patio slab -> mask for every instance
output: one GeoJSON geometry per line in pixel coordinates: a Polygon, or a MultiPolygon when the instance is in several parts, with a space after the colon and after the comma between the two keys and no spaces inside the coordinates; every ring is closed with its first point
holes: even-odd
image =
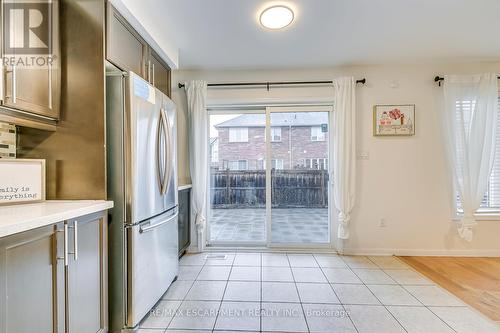
{"type": "MultiPolygon", "coordinates": [[[[329,237],[328,208],[272,208],[272,243],[329,243],[329,237]]],[[[211,209],[210,222],[210,235],[212,243],[225,242],[237,243],[242,242],[265,242],[266,238],[266,226],[265,224],[266,212],[264,208],[251,208],[247,209],[211,209]]]]}

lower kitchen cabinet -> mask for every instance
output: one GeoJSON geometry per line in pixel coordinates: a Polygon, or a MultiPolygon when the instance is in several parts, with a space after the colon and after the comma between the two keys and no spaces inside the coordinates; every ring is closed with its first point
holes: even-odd
{"type": "Polygon", "coordinates": [[[191,192],[190,188],[186,188],[178,191],[179,208],[178,227],[179,229],[178,234],[178,238],[179,256],[182,256],[187,249],[190,244],[191,233],[190,216],[191,213],[190,208],[190,196],[191,192]]]}
{"type": "Polygon", "coordinates": [[[107,313],[107,226],[105,213],[101,212],[84,216],[45,227],[2,238],[0,240],[0,333],[30,333],[34,332],[45,333],[87,333],[108,332],[107,313]]]}
{"type": "Polygon", "coordinates": [[[68,332],[85,333],[104,332],[108,327],[107,318],[107,263],[105,254],[107,250],[106,240],[107,225],[106,220],[102,215],[94,214],[67,221],[69,231],[69,260],[67,268],[67,299],[66,312],[68,332]]]}
{"type": "Polygon", "coordinates": [[[0,295],[1,299],[0,310],[0,333],[6,333],[51,332],[64,333],[64,276],[65,271],[64,260],[58,260],[58,255],[63,255],[63,237],[59,237],[58,229],[62,232],[64,228],[63,222],[59,224],[45,227],[0,239],[0,295]]]}

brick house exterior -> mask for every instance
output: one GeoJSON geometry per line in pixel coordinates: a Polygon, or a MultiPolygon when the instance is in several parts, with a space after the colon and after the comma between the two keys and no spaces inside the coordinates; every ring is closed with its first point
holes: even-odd
{"type": "MultiPolygon", "coordinates": [[[[311,113],[304,113],[284,114],[271,120],[273,134],[272,149],[272,167],[278,169],[327,169],[328,163],[328,134],[327,129],[328,117],[326,113],[322,115],[316,114],[311,117],[311,113]]],[[[265,115],[252,115],[240,116],[215,126],[218,131],[218,157],[217,161],[212,160],[212,167],[221,170],[260,170],[265,169],[265,115]],[[230,131],[234,131],[232,140],[230,140],[230,131]]]]}

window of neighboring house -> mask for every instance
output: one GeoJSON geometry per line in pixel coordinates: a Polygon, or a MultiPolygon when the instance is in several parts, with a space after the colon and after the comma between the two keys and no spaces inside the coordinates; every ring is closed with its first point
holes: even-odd
{"type": "MultiPolygon", "coordinates": [[[[479,211],[492,210],[500,210],[500,113],[499,111],[496,132],[495,156],[492,170],[489,179],[486,192],[485,192],[479,211]]],[[[456,105],[457,107],[457,114],[456,112],[457,120],[461,115],[460,108],[464,109],[464,126],[469,126],[470,120],[475,103],[475,101],[457,101],[456,105]]],[[[457,214],[463,212],[461,205],[459,193],[456,197],[457,214]]],[[[456,148],[457,150],[464,149],[459,144],[456,148]]],[[[499,99],[499,109],[500,107],[500,97],[499,99]]],[[[461,143],[461,140],[457,141],[461,143]]]]}
{"type": "MultiPolygon", "coordinates": [[[[284,168],[284,160],[282,159],[272,159],[271,164],[271,168],[274,169],[279,170],[283,170],[284,168]]],[[[264,158],[263,160],[260,161],[258,161],[262,163],[260,165],[263,167],[260,169],[264,170],[266,166],[266,162],[264,158]]]]}
{"type": "Polygon", "coordinates": [[[326,158],[306,158],[304,161],[304,167],[308,169],[321,170],[327,170],[328,168],[328,159],[326,158]]]}
{"type": "MultiPolygon", "coordinates": [[[[281,142],[282,135],[281,132],[281,127],[271,127],[271,138],[272,138],[271,142],[281,142]]],[[[267,141],[267,132],[264,127],[264,140],[267,141]]]]}
{"type": "Polygon", "coordinates": [[[248,128],[244,127],[236,127],[232,128],[229,128],[229,142],[248,142],[248,128]]]}
{"type": "Polygon", "coordinates": [[[311,141],[325,141],[325,134],[322,130],[320,126],[313,126],[315,127],[311,127],[311,141]]]}
{"type": "Polygon", "coordinates": [[[280,142],[281,140],[281,127],[271,127],[271,141],[274,142],[280,142]]]}
{"type": "Polygon", "coordinates": [[[228,169],[231,170],[237,171],[240,170],[247,170],[248,168],[248,161],[246,160],[236,160],[232,161],[228,161],[228,169]]]}
{"type": "Polygon", "coordinates": [[[284,163],[283,159],[273,159],[272,162],[272,169],[281,170],[285,169],[284,168],[284,163]]]}

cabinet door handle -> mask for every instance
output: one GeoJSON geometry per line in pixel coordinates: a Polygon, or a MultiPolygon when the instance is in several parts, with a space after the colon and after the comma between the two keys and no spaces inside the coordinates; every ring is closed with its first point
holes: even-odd
{"type": "Polygon", "coordinates": [[[151,83],[151,63],[149,59],[148,62],[148,82],[151,83]]]}
{"type": "Polygon", "coordinates": [[[4,101],[4,87],[5,81],[4,83],[5,77],[5,73],[4,69],[3,60],[0,64],[0,76],[1,74],[0,81],[0,101],[4,101]]]}
{"type": "Polygon", "coordinates": [[[155,84],[155,66],[153,62],[152,67],[152,83],[154,87],[155,84]]]}
{"type": "Polygon", "coordinates": [[[78,221],[75,221],[74,224],[74,260],[77,261],[78,259],[78,221]]]}
{"type": "Polygon", "coordinates": [[[64,265],[67,266],[68,266],[69,263],[68,258],[68,225],[66,224],[64,224],[64,226],[63,230],[58,230],[55,232],[63,232],[64,240],[64,245],[63,256],[61,257],[57,257],[58,260],[64,260],[64,265]]]}
{"type": "Polygon", "coordinates": [[[78,221],[74,221],[73,226],[70,226],[67,228],[72,229],[73,229],[73,240],[74,238],[73,247],[73,252],[69,252],[69,254],[73,254],[75,262],[76,261],[78,260],[78,221]]]}
{"type": "Polygon", "coordinates": [[[12,68],[12,102],[15,103],[17,102],[17,76],[16,65],[13,65],[12,68]]]}
{"type": "Polygon", "coordinates": [[[48,94],[49,102],[49,107],[51,110],[53,106],[52,85],[52,65],[51,61],[54,61],[51,58],[48,64],[48,82],[49,96],[48,94]]]}

